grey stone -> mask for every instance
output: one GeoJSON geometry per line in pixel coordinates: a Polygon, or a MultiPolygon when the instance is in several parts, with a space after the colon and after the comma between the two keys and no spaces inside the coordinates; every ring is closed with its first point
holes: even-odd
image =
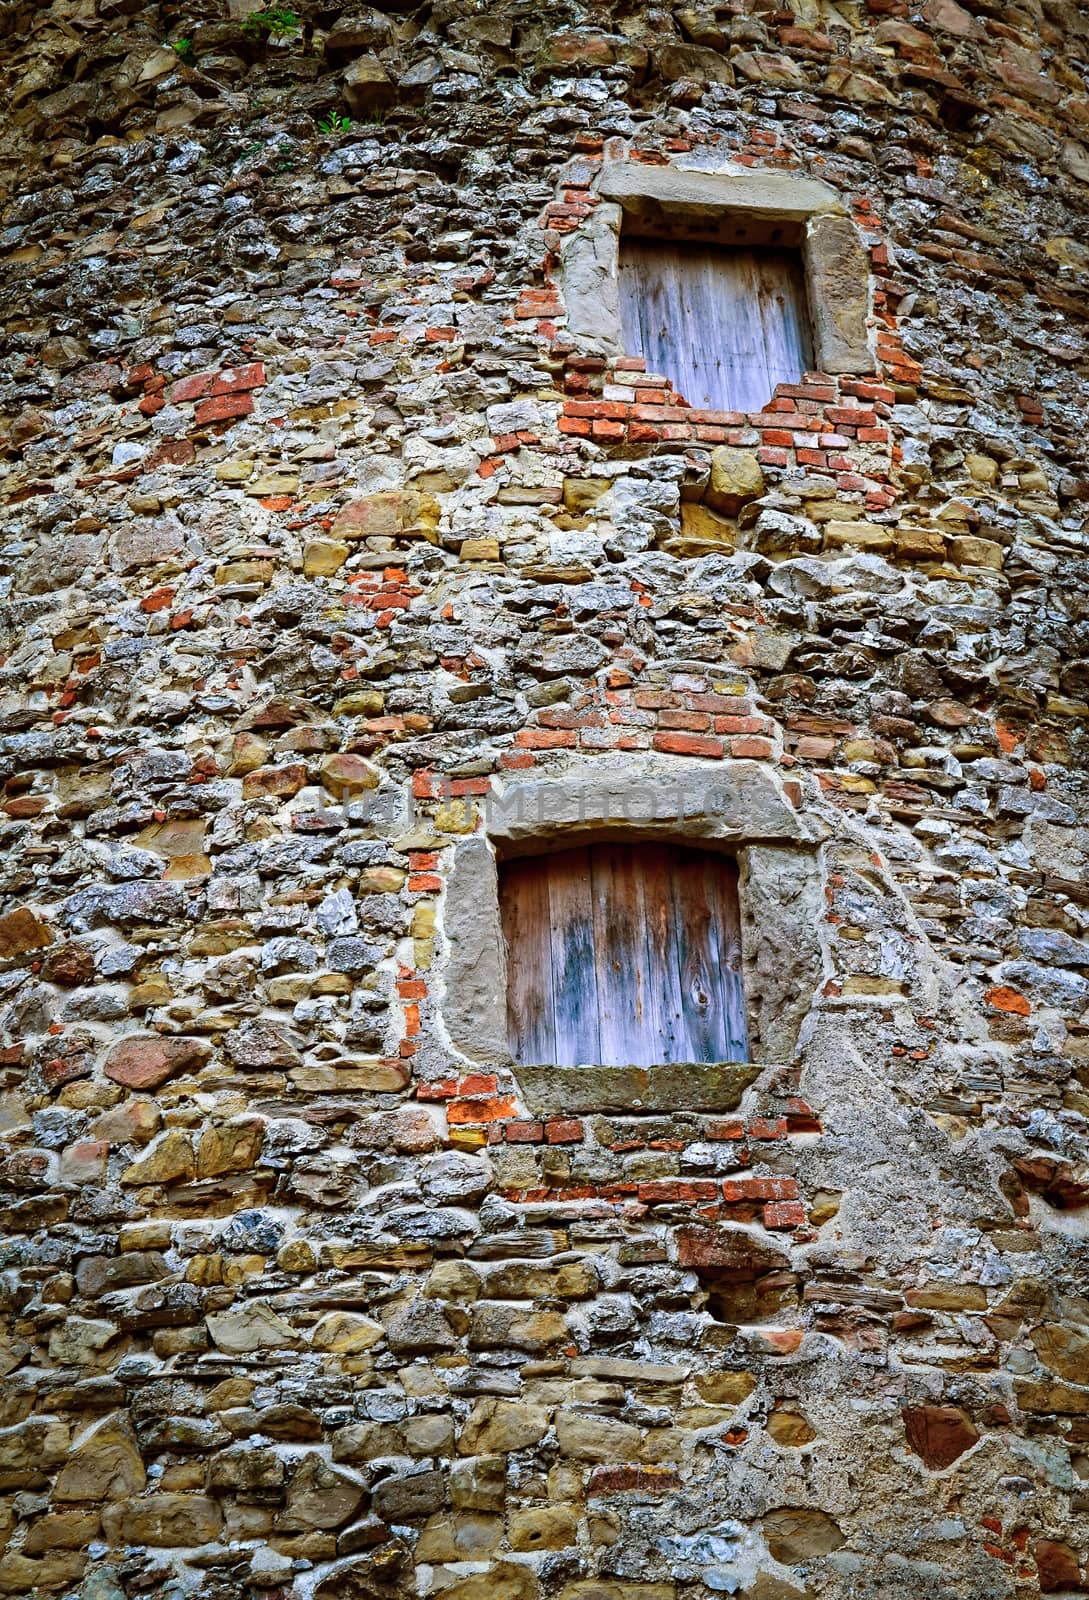
{"type": "Polygon", "coordinates": [[[697,1063],[650,1067],[520,1065],[516,1068],[519,1085],[533,1114],[557,1116],[596,1112],[669,1111],[683,1105],[687,1110],[728,1111],[736,1109],[746,1088],[759,1076],[760,1067],[747,1064],[697,1063]]]}
{"type": "Polygon", "coordinates": [[[1089,966],[1089,945],[1084,941],[1078,940],[1061,930],[1039,927],[1021,929],[1019,937],[1020,946],[1024,955],[1034,962],[1064,966],[1089,966]]]}
{"type": "Polygon", "coordinates": [[[415,1300],[392,1316],[386,1325],[386,1336],[391,1349],[400,1354],[412,1355],[456,1349],[457,1340],[440,1304],[437,1300],[420,1298],[415,1300]]]}
{"type": "Polygon", "coordinates": [[[494,858],[484,839],[472,838],[457,847],[448,881],[447,900],[449,911],[446,923],[449,953],[442,1007],[443,1022],[454,1045],[471,1059],[486,1064],[510,1061],[506,1032],[506,960],[498,914],[498,882],[494,858]]]}
{"type": "Polygon", "coordinates": [[[446,1492],[446,1475],[438,1471],[430,1470],[407,1476],[389,1478],[377,1485],[372,1494],[372,1507],[375,1513],[385,1521],[395,1523],[406,1520],[416,1520],[440,1510],[445,1502],[446,1492]]]}
{"type": "Polygon", "coordinates": [[[789,220],[801,223],[816,214],[842,212],[842,202],[836,190],[820,181],[789,174],[739,168],[716,173],[625,160],[604,162],[596,189],[603,199],[612,200],[634,214],[678,221],[713,222],[724,212],[740,211],[763,220],[789,220]]]}
{"type": "Polygon", "coordinates": [[[831,215],[814,216],[807,225],[805,250],[810,312],[814,341],[814,357],[817,369],[830,374],[849,373],[869,374],[877,370],[867,327],[871,302],[869,257],[856,227],[849,218],[831,215]]]}

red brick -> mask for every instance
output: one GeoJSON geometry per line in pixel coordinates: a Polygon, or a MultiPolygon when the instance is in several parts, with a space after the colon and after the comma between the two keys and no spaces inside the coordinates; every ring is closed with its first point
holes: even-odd
{"type": "Polygon", "coordinates": [[[985,1003],[996,1009],[1012,1014],[1027,1016],[1031,1013],[1031,1006],[1028,1000],[1015,990],[1007,986],[996,986],[986,991],[983,997],[985,1003]]]}
{"type": "Polygon", "coordinates": [[[756,451],[758,460],[762,465],[784,467],[788,466],[788,451],[784,449],[763,447],[756,451]]]}
{"type": "Polygon", "coordinates": [[[452,1125],[477,1125],[511,1117],[517,1114],[514,1100],[508,1097],[497,1096],[486,1098],[458,1099],[450,1101],[447,1108],[448,1122],[452,1125]]]}
{"type": "Polygon", "coordinates": [[[763,732],[767,726],[766,719],[756,716],[722,715],[716,717],[714,723],[714,732],[722,734],[751,734],[763,732]]]}
{"type": "Polygon", "coordinates": [[[842,394],[865,400],[890,404],[895,404],[895,391],[886,385],[877,382],[862,380],[844,380],[840,384],[842,394]]]}
{"type": "Polygon", "coordinates": [[[704,732],[710,729],[711,719],[708,713],[666,709],[659,714],[658,723],[661,728],[683,730],[697,732],[704,732]]]}
{"type": "Polygon", "coordinates": [[[739,759],[770,759],[774,753],[774,746],[769,739],[753,736],[742,736],[731,739],[730,744],[730,753],[732,757],[739,759]]]}
{"type": "Polygon", "coordinates": [[[725,753],[724,745],[721,739],[699,734],[683,733],[664,733],[656,733],[653,740],[653,748],[665,753],[701,757],[722,758],[725,753]]]}
{"type": "Polygon", "coordinates": [[[545,1130],[546,1140],[550,1144],[576,1143],[582,1140],[584,1134],[583,1123],[576,1119],[562,1119],[547,1122],[545,1130]]]}
{"type": "Polygon", "coordinates": [[[493,1095],[499,1084],[496,1075],[490,1074],[475,1073],[466,1076],[458,1081],[458,1094],[464,1096],[493,1095]]]}
{"type": "Polygon", "coordinates": [[[647,1495],[672,1493],[680,1487],[680,1478],[677,1468],[656,1466],[602,1466],[594,1468],[590,1478],[589,1491],[591,1496],[611,1495],[616,1493],[631,1492],[647,1495]]]}
{"type": "Polygon", "coordinates": [[[211,392],[216,375],[212,373],[205,373],[191,375],[178,380],[171,385],[170,397],[171,403],[178,403],[198,400],[211,392]]]}
{"type": "Polygon", "coordinates": [[[217,421],[223,421],[250,414],[254,409],[254,404],[251,394],[246,393],[235,395],[225,394],[206,400],[195,408],[194,419],[197,425],[217,421]]]}
{"type": "Polygon", "coordinates": [[[426,1083],[421,1083],[417,1089],[417,1097],[420,1101],[429,1102],[448,1100],[456,1096],[457,1092],[457,1082],[454,1078],[426,1083]]]}
{"type": "Polygon", "coordinates": [[[264,363],[256,362],[241,367],[224,369],[216,375],[211,391],[213,395],[238,394],[264,386],[266,382],[264,363]]]}
{"type": "Polygon", "coordinates": [[[783,1176],[764,1177],[748,1176],[723,1180],[722,1191],[724,1200],[733,1203],[749,1200],[774,1201],[796,1199],[799,1193],[797,1182],[794,1178],[783,1176]]]}
{"type": "Polygon", "coordinates": [[[564,414],[568,416],[595,419],[623,419],[627,417],[629,408],[626,402],[597,400],[591,401],[569,401],[565,403],[564,414]]]}
{"type": "Polygon", "coordinates": [[[544,1123],[533,1121],[519,1120],[505,1123],[503,1127],[503,1137],[506,1142],[517,1144],[521,1143],[538,1144],[544,1142],[544,1123]]]}
{"type": "Polygon", "coordinates": [[[618,440],[623,438],[626,430],[623,423],[610,420],[599,420],[591,423],[591,433],[594,438],[618,440]]]}
{"type": "Polygon", "coordinates": [[[574,748],[578,742],[575,731],[537,729],[525,729],[515,735],[515,743],[522,748],[531,749],[574,748]]]}
{"type": "Polygon", "coordinates": [[[705,1131],[706,1139],[713,1141],[734,1141],[741,1140],[744,1135],[744,1126],[740,1119],[726,1119],[708,1125],[705,1131]]]}
{"type": "Polygon", "coordinates": [[[771,1140],[785,1136],[787,1132],[787,1126],[785,1117],[778,1117],[773,1119],[756,1117],[749,1121],[747,1131],[751,1138],[763,1140],[771,1140]]]}
{"type": "Polygon", "coordinates": [[[641,1202],[650,1204],[661,1203],[678,1203],[711,1201],[718,1198],[717,1183],[712,1179],[681,1179],[664,1178],[643,1181],[638,1184],[638,1197],[641,1202]]]}
{"type": "Polygon", "coordinates": [[[676,423],[689,423],[691,420],[689,412],[683,407],[659,403],[636,404],[631,407],[631,414],[634,419],[647,422],[676,423]]]}
{"type": "Polygon", "coordinates": [[[804,1225],[807,1219],[804,1205],[798,1201],[782,1201],[767,1204],[763,1209],[763,1220],[765,1228],[786,1230],[804,1225]]]}

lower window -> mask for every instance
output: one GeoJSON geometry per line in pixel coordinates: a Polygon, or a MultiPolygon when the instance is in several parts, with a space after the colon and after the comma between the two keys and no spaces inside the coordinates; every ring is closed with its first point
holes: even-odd
{"type": "Polygon", "coordinates": [[[515,1061],[524,1064],[647,1066],[662,1063],[747,1061],[748,1046],[742,978],[737,865],[728,857],[679,845],[599,843],[551,854],[515,859],[500,867],[500,905],[507,948],[509,1042],[515,1061]]]}

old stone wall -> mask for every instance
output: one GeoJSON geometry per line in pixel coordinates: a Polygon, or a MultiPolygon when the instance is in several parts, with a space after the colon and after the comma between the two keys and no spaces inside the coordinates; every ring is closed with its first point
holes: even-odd
{"type": "Polygon", "coordinates": [[[705,6],[446,1],[262,12],[259,0],[4,0],[2,34],[4,652],[0,656],[2,1354],[0,1358],[0,1594],[34,1600],[698,1600],[708,1592],[762,1600],[985,1600],[1089,1592],[1089,816],[1086,809],[1089,10],[1068,0],[733,0],[705,6]],[[707,838],[740,856],[754,1060],[686,1075],[520,1072],[504,1052],[494,856],[585,834],[707,838]],[[752,415],[699,411],[617,345],[609,300],[624,195],[690,192],[694,174],[821,196],[809,249],[835,301],[821,335],[828,362],[752,415]]]}

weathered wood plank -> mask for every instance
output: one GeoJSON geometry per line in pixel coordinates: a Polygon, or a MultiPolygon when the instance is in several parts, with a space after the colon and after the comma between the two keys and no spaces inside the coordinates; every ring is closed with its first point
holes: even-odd
{"type": "Polygon", "coordinates": [[[709,931],[709,962],[715,983],[718,1014],[720,1019],[719,1042],[722,1053],[720,1060],[748,1061],[748,1044],[741,962],[742,957],[738,889],[738,873],[736,863],[725,857],[708,855],[705,860],[711,921],[709,931]]]}
{"type": "Polygon", "coordinates": [[[590,850],[582,847],[550,858],[548,875],[556,1048],[556,1062],[567,1064],[597,1063],[600,1058],[600,1021],[594,939],[590,850]]]}
{"type": "Polygon", "coordinates": [[[710,963],[711,910],[708,903],[705,860],[702,855],[678,849],[674,854],[672,877],[676,967],[679,971],[684,1035],[685,1060],[700,1061],[720,1059],[720,1008],[717,1004],[717,987],[710,963]]]}
{"type": "Polygon", "coordinates": [[[641,847],[644,927],[648,977],[647,1036],[641,1048],[647,1060],[632,1064],[653,1064],[686,1059],[680,971],[676,946],[672,888],[673,850],[667,845],[650,844],[641,847]]]}
{"type": "Polygon", "coordinates": [[[507,944],[508,964],[508,1013],[511,1049],[517,1061],[548,1062],[556,1059],[556,1044],[547,863],[543,857],[530,857],[507,863],[499,876],[501,920],[507,944]]]}
{"type": "Polygon", "coordinates": [[[700,408],[757,411],[770,400],[777,382],[795,382],[814,363],[803,272],[797,252],[764,248],[739,248],[655,239],[624,238],[620,258],[620,308],[627,352],[645,356],[650,371],[664,373],[689,403],[700,408]]]}
{"type": "Polygon", "coordinates": [[[682,846],[598,844],[508,864],[501,873],[501,909],[509,950],[509,1005],[511,1049],[522,1063],[644,1067],[677,1062],[745,1061],[748,1053],[744,1006],[736,864],[728,859],[682,846]]]}
{"type": "Polygon", "coordinates": [[[594,938],[600,1021],[600,1063],[604,1065],[650,1065],[648,1050],[654,1035],[647,1018],[647,991],[654,988],[658,976],[647,957],[642,896],[642,855],[638,850],[598,844],[590,850],[593,889],[594,938]]]}

